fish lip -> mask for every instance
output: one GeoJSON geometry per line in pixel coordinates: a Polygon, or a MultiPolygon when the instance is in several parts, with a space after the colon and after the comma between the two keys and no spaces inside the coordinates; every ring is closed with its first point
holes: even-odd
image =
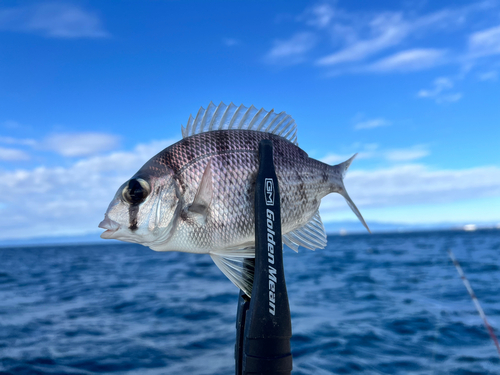
{"type": "Polygon", "coordinates": [[[120,228],[120,224],[112,220],[106,215],[104,220],[99,223],[98,227],[104,229],[106,229],[106,231],[102,233],[100,237],[104,239],[108,239],[113,238],[114,233],[116,233],[120,228]]]}

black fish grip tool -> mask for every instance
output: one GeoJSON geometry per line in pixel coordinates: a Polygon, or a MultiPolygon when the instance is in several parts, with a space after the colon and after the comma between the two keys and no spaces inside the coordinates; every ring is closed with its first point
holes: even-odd
{"type": "Polygon", "coordinates": [[[292,368],[292,357],[290,343],[290,339],[292,335],[290,312],[283,265],[279,185],[275,171],[273,159],[273,143],[269,140],[262,140],[259,145],[259,171],[257,177],[255,191],[255,259],[246,259],[248,268],[254,266],[254,279],[251,299],[241,291],[239,296],[236,329],[235,359],[236,363],[236,375],[252,375],[291,374],[292,368]]]}

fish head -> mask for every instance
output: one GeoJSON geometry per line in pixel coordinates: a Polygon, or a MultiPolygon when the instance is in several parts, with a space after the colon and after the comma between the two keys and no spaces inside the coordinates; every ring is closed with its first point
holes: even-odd
{"type": "Polygon", "coordinates": [[[100,235],[104,239],[115,239],[127,242],[139,243],[148,246],[162,244],[168,242],[174,231],[181,211],[183,201],[180,192],[180,187],[172,172],[164,173],[160,176],[145,173],[141,170],[119,187],[105,214],[104,220],[98,226],[107,230],[100,235]]]}

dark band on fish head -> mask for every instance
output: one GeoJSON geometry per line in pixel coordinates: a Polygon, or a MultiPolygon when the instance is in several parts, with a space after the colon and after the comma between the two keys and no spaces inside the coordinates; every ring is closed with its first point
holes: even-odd
{"type": "Polygon", "coordinates": [[[125,202],[129,204],[129,228],[132,232],[138,229],[138,222],[137,220],[140,204],[144,202],[149,195],[151,191],[151,185],[147,182],[145,178],[135,177],[127,182],[122,191],[122,198],[125,202]]]}
{"type": "Polygon", "coordinates": [[[135,231],[138,229],[137,220],[139,209],[139,204],[135,204],[137,205],[130,205],[129,210],[129,228],[131,231],[135,231]]]}

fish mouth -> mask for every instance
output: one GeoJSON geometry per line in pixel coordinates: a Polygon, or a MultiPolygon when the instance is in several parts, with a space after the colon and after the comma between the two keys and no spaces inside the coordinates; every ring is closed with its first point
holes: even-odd
{"type": "Polygon", "coordinates": [[[113,235],[117,232],[120,227],[120,224],[112,220],[107,216],[105,216],[105,219],[101,222],[99,223],[98,227],[107,230],[101,234],[100,237],[104,239],[109,239],[113,238],[113,235]]]}

